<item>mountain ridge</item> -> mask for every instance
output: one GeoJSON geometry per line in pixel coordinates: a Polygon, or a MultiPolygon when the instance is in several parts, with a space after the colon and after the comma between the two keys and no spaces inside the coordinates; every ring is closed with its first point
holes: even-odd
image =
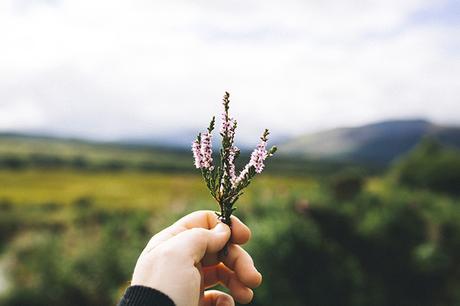
{"type": "MultiPolygon", "coordinates": [[[[302,158],[316,160],[348,161],[362,163],[371,163],[386,165],[409,151],[423,139],[430,136],[443,144],[460,148],[460,126],[453,126],[435,124],[423,119],[409,119],[407,120],[386,120],[355,127],[340,127],[290,138],[284,141],[271,141],[279,146],[279,154],[285,158],[302,158]]],[[[10,132],[0,132],[0,139],[2,143],[1,152],[17,152],[13,148],[18,146],[43,147],[45,151],[59,146],[63,142],[67,143],[66,151],[70,154],[73,149],[78,153],[78,149],[82,146],[92,146],[92,148],[116,148],[125,150],[138,149],[164,154],[189,151],[189,143],[183,139],[193,138],[187,134],[174,136],[174,141],[167,141],[172,137],[166,137],[166,141],[156,138],[134,138],[115,141],[104,141],[73,137],[58,136],[46,134],[10,132]]],[[[250,153],[253,147],[242,147],[243,151],[250,153]]]]}
{"type": "Polygon", "coordinates": [[[289,155],[293,155],[317,159],[344,160],[387,164],[409,151],[423,139],[429,137],[436,139],[443,144],[456,147],[460,147],[460,126],[446,126],[434,124],[427,120],[423,119],[408,119],[406,120],[389,120],[377,122],[356,127],[337,128],[299,136],[280,144],[280,152],[289,155]]]}

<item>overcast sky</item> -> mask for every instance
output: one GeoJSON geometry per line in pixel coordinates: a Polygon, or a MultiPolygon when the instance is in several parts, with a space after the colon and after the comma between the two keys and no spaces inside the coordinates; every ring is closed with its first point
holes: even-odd
{"type": "Polygon", "coordinates": [[[253,137],[269,126],[275,135],[296,134],[332,127],[357,125],[390,118],[426,118],[438,123],[460,124],[460,1],[426,0],[309,0],[243,0],[239,1],[181,0],[175,1],[131,0],[0,0],[0,130],[41,131],[66,135],[107,139],[163,134],[204,128],[212,115],[220,111],[220,101],[225,89],[232,94],[232,109],[244,138],[253,137]]]}

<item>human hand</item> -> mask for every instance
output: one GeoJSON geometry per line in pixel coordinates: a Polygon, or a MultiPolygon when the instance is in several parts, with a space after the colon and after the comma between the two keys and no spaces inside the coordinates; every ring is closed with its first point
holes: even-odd
{"type": "Polygon", "coordinates": [[[182,218],[170,226],[153,236],[139,257],[135,268],[131,285],[139,285],[154,288],[166,294],[175,302],[176,306],[234,306],[234,299],[240,303],[249,303],[253,297],[253,291],[249,288],[254,288],[260,285],[263,276],[255,269],[252,258],[240,245],[246,243],[251,237],[250,229],[237,218],[232,215],[232,233],[228,226],[218,220],[214,212],[210,211],[197,211],[182,218]],[[203,290],[214,286],[220,283],[230,290],[231,296],[223,292],[215,290],[203,290]],[[229,239],[228,254],[220,259],[219,252],[225,245],[229,239]]]}

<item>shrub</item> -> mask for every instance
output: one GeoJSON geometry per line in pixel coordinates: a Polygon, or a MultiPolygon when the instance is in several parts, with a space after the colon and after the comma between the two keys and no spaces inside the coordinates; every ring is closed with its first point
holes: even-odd
{"type": "Polygon", "coordinates": [[[426,139],[415,149],[411,153],[401,160],[395,166],[393,173],[396,178],[397,182],[410,187],[428,189],[434,191],[448,194],[458,196],[460,195],[460,152],[456,149],[444,147],[432,139],[426,139]]]}

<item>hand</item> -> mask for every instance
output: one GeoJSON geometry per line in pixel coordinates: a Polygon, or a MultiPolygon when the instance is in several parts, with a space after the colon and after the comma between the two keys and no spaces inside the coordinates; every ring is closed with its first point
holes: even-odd
{"type": "Polygon", "coordinates": [[[197,211],[182,218],[172,225],[153,236],[140,256],[138,260],[133,274],[132,285],[141,285],[156,289],[166,294],[179,306],[234,306],[234,299],[240,303],[249,303],[253,297],[253,291],[249,288],[254,288],[260,285],[262,277],[255,267],[251,256],[239,246],[250,240],[250,229],[237,218],[232,215],[232,233],[228,226],[218,220],[214,212],[210,211],[197,211]],[[203,291],[220,283],[230,290],[231,295],[215,290],[203,291]],[[219,252],[231,237],[227,256],[219,258],[219,252]]]}

